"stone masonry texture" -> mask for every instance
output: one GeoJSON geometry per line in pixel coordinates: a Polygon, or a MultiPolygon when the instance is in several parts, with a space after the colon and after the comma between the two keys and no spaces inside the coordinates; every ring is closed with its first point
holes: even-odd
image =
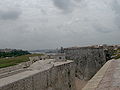
{"type": "Polygon", "coordinates": [[[82,80],[90,80],[96,73],[106,62],[105,56],[103,48],[99,48],[85,47],[75,47],[77,48],[73,47],[75,48],[65,48],[64,51],[65,55],[66,53],[66,58],[74,61],[75,63],[75,73],[76,77],[77,77],[82,80]]]}
{"type": "Polygon", "coordinates": [[[106,63],[97,73],[87,84],[82,90],[120,90],[120,59],[116,60],[111,60],[106,63]]]}
{"type": "Polygon", "coordinates": [[[54,66],[53,66],[49,68],[45,68],[37,70],[36,68],[36,70],[32,69],[15,75],[0,79],[0,90],[76,90],[75,87],[75,70],[73,61],[67,61],[65,62],[54,62],[54,66]]]}

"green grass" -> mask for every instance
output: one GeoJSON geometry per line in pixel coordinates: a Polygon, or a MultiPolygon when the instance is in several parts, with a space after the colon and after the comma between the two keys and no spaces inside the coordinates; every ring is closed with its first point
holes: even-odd
{"type": "Polygon", "coordinates": [[[120,57],[120,49],[116,49],[118,50],[115,50],[113,55],[116,56],[112,59],[119,59],[120,57]]]}
{"type": "Polygon", "coordinates": [[[120,54],[118,54],[115,58],[115,59],[119,59],[120,58],[120,54]]]}
{"type": "Polygon", "coordinates": [[[0,68],[3,68],[16,65],[20,63],[29,61],[29,57],[37,56],[41,56],[43,54],[28,54],[30,55],[25,55],[12,58],[0,58],[0,68]]]}

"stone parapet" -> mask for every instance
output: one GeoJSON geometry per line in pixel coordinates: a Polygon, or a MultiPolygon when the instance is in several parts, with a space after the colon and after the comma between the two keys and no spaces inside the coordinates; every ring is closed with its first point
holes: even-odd
{"type": "Polygon", "coordinates": [[[43,69],[38,68],[29,70],[24,72],[22,72],[18,74],[13,75],[5,78],[0,79],[0,90],[76,90],[75,87],[75,75],[74,71],[75,73],[74,65],[73,61],[67,61],[63,62],[55,62],[51,63],[54,65],[52,67],[50,66],[46,66],[49,65],[50,64],[46,64],[45,63],[46,67],[42,68],[43,69]]]}
{"type": "Polygon", "coordinates": [[[97,73],[87,84],[82,90],[120,90],[120,59],[116,60],[111,60],[106,63],[97,73]]]}

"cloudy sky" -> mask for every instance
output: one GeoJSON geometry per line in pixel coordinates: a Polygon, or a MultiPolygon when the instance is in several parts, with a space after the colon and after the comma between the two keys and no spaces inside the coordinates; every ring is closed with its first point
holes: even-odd
{"type": "Polygon", "coordinates": [[[0,48],[12,48],[33,49],[39,49],[52,48],[56,48],[61,46],[65,47],[76,46],[82,46],[87,45],[102,44],[106,43],[107,44],[120,44],[120,0],[0,0],[0,48]]]}

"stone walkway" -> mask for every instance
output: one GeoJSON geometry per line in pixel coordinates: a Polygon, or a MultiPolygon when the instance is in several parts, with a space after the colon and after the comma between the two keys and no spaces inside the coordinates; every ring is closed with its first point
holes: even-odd
{"type": "Polygon", "coordinates": [[[111,60],[106,63],[98,72],[88,83],[82,90],[120,90],[120,59],[118,60],[111,60]]]}
{"type": "Polygon", "coordinates": [[[80,79],[76,77],[75,79],[76,89],[77,90],[82,90],[82,88],[86,85],[88,81],[80,80],[80,79]]]}

